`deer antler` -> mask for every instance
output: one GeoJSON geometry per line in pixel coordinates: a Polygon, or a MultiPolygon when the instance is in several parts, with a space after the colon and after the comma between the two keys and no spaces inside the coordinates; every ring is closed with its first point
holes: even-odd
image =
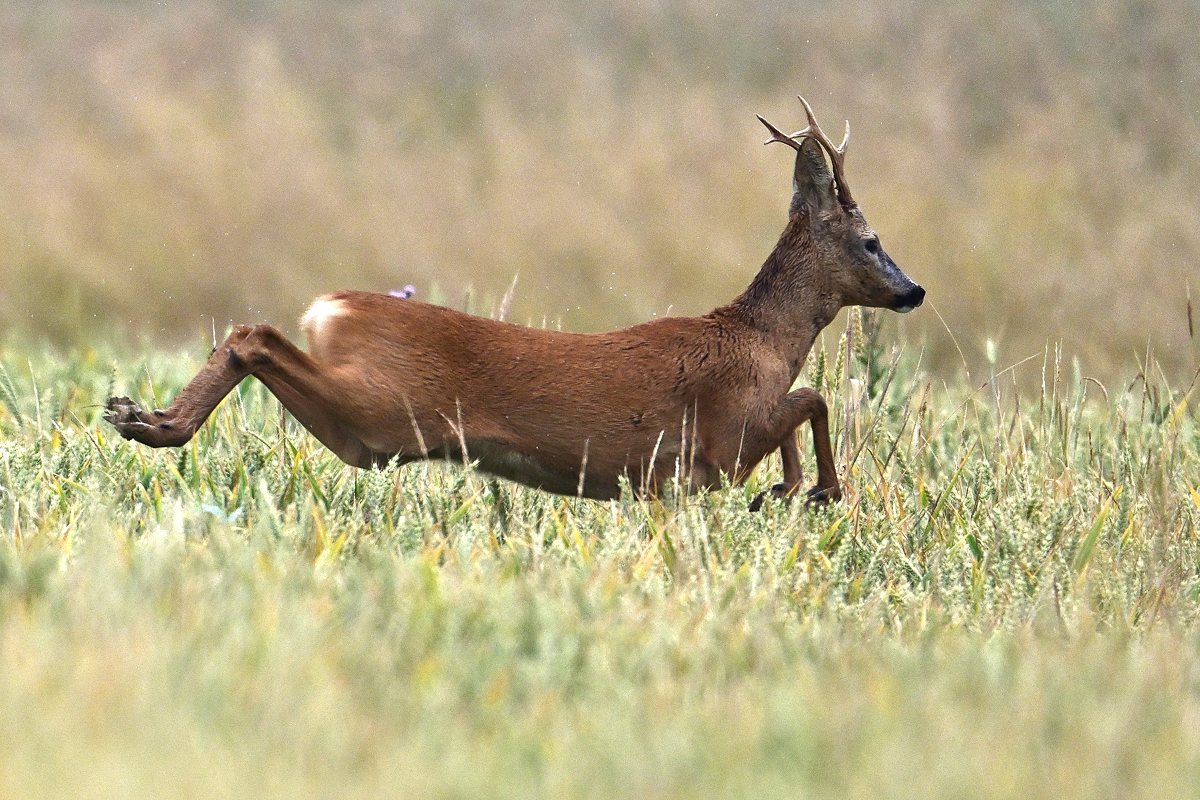
{"type": "Polygon", "coordinates": [[[799,151],[800,145],[797,140],[807,137],[814,139],[826,152],[830,159],[836,186],[836,193],[841,204],[847,208],[855,206],[844,172],[844,160],[849,138],[849,121],[846,121],[845,133],[841,145],[836,147],[820,127],[810,106],[803,97],[797,96],[806,111],[808,125],[802,130],[787,136],[760,115],[756,115],[773,136],[765,144],[776,142],[784,143],[799,151]]]}
{"type": "MultiPolygon", "coordinates": [[[[760,115],[756,114],[757,119],[769,130],[773,137],[765,142],[764,145],[776,142],[783,143],[791,147],[799,152],[800,148],[800,144],[792,138],[783,133],[760,115]]],[[[793,134],[793,136],[797,136],[801,134],[793,134]]]]}

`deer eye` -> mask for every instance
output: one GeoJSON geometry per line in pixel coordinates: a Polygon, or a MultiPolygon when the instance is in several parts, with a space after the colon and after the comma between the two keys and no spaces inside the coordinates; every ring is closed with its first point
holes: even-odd
{"type": "Polygon", "coordinates": [[[864,247],[868,253],[873,255],[878,254],[880,247],[879,241],[876,237],[868,240],[864,243],[864,247]]]}

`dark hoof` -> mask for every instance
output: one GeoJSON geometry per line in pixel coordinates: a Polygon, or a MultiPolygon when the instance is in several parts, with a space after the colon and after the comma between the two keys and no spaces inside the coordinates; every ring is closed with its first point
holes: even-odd
{"type": "Polygon", "coordinates": [[[149,412],[143,411],[138,404],[126,397],[113,397],[107,401],[103,419],[115,427],[121,437],[156,447],[179,445],[190,437],[180,437],[176,431],[174,422],[165,420],[166,413],[160,410],[149,412]]]}
{"type": "Polygon", "coordinates": [[[787,489],[783,483],[773,485],[767,492],[760,492],[749,504],[748,509],[751,513],[759,511],[768,495],[773,499],[790,500],[791,494],[787,489]]]}
{"type": "MultiPolygon", "coordinates": [[[[807,492],[805,498],[805,504],[810,507],[818,507],[840,500],[842,495],[839,487],[815,487],[807,492]]],[[[767,492],[759,493],[750,503],[747,509],[751,512],[756,512],[760,510],[768,495],[773,499],[789,502],[795,494],[795,490],[789,491],[785,485],[781,483],[775,485],[767,492]]]]}
{"type": "Polygon", "coordinates": [[[806,504],[810,506],[822,506],[841,500],[842,494],[838,486],[831,487],[815,487],[806,493],[806,504]]]}
{"type": "Polygon", "coordinates": [[[156,448],[181,446],[190,440],[194,432],[194,428],[176,418],[168,418],[168,413],[160,410],[147,412],[127,397],[113,397],[107,401],[103,419],[115,427],[122,437],[156,448]]]}
{"type": "Polygon", "coordinates": [[[139,406],[127,397],[111,397],[106,404],[106,410],[103,415],[104,420],[113,425],[121,436],[127,439],[137,439],[137,433],[152,427],[143,420],[143,413],[139,406]]]}

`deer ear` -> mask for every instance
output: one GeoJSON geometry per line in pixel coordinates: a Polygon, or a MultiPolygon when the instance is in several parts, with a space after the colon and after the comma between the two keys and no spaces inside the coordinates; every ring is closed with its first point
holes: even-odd
{"type": "Polygon", "coordinates": [[[797,152],[793,178],[793,195],[788,213],[795,213],[805,206],[812,210],[827,211],[837,203],[832,173],[827,164],[824,153],[819,143],[812,138],[806,136],[797,152]]]}

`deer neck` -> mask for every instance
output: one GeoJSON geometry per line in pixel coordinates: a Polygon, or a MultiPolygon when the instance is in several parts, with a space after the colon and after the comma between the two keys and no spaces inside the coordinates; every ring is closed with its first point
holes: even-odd
{"type": "Polygon", "coordinates": [[[795,374],[799,371],[817,336],[833,319],[841,307],[840,299],[828,284],[806,223],[800,219],[794,218],[748,288],[727,307],[741,320],[761,333],[774,348],[789,361],[795,374]]]}

